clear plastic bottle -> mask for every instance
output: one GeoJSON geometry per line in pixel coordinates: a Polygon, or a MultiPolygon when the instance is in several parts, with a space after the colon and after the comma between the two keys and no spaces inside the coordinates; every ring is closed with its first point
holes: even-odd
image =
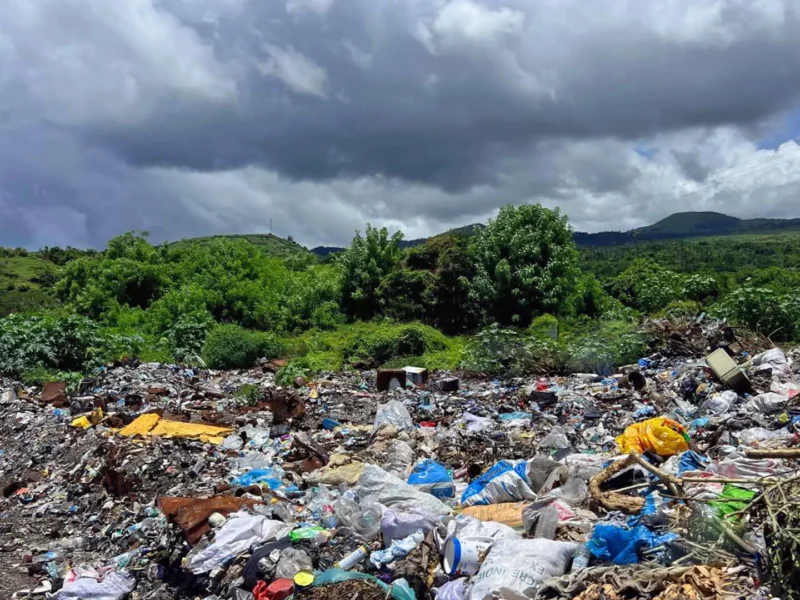
{"type": "Polygon", "coordinates": [[[64,552],[60,549],[56,549],[36,556],[32,558],[32,563],[36,564],[43,563],[58,562],[64,558],[64,552]]]}
{"type": "Polygon", "coordinates": [[[574,551],[572,558],[572,564],[569,572],[574,572],[589,567],[591,556],[591,554],[586,544],[582,544],[574,551]]]}

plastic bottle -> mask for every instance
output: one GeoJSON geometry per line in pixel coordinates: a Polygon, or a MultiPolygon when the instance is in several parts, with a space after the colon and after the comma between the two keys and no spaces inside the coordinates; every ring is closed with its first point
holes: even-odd
{"type": "Polygon", "coordinates": [[[591,554],[585,543],[580,545],[574,552],[572,558],[572,564],[569,572],[574,572],[588,567],[590,562],[591,554]]]}
{"type": "Polygon", "coordinates": [[[365,545],[361,545],[355,550],[334,564],[333,567],[346,571],[351,569],[369,555],[369,548],[365,545]]]}
{"type": "Polygon", "coordinates": [[[558,510],[552,503],[541,511],[538,518],[534,537],[552,540],[555,536],[559,518],[558,510]]]}

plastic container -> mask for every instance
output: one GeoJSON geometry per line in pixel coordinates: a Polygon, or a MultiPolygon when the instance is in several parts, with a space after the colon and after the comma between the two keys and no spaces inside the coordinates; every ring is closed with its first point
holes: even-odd
{"type": "Polygon", "coordinates": [[[457,576],[466,575],[471,576],[477,574],[485,557],[495,540],[489,537],[470,537],[460,538],[454,537],[446,542],[444,553],[443,566],[446,573],[451,576],[457,576]]]}
{"type": "Polygon", "coordinates": [[[369,548],[365,545],[361,545],[355,550],[334,564],[332,567],[347,571],[366,558],[369,554],[369,548]]]}

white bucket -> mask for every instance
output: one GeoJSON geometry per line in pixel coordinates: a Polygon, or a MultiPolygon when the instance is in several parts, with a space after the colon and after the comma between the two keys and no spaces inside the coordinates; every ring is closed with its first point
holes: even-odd
{"type": "Polygon", "coordinates": [[[485,557],[495,540],[489,537],[470,537],[460,538],[454,537],[449,539],[445,545],[443,564],[445,572],[450,576],[473,575],[477,574],[485,557]]]}

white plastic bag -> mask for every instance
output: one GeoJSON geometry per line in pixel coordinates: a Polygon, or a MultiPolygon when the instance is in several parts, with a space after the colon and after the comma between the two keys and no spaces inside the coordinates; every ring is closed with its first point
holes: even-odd
{"type": "Polygon", "coordinates": [[[80,578],[65,584],[63,588],[51,596],[51,600],[121,600],[133,591],[136,584],[135,577],[129,573],[124,572],[112,572],[108,574],[100,581],[93,578],[80,578]]]}
{"type": "Polygon", "coordinates": [[[467,412],[462,415],[460,422],[465,424],[467,431],[471,433],[475,433],[489,431],[495,428],[495,423],[491,418],[481,417],[467,412]]]}
{"type": "Polygon", "coordinates": [[[559,426],[555,426],[550,431],[540,442],[539,447],[546,448],[564,449],[572,447],[563,428],[559,426]]]}
{"type": "Polygon", "coordinates": [[[433,591],[435,594],[436,600],[464,600],[465,596],[465,585],[468,579],[464,578],[460,578],[452,581],[447,582],[438,588],[434,588],[433,591]]]}
{"type": "Polygon", "coordinates": [[[435,528],[440,521],[440,517],[418,507],[404,503],[400,503],[385,511],[380,521],[380,527],[383,534],[384,543],[388,548],[393,540],[404,538],[419,530],[427,532],[435,528]]]}
{"type": "Polygon", "coordinates": [[[485,600],[494,596],[506,598],[534,598],[540,585],[544,580],[564,574],[577,544],[540,539],[524,539],[522,540],[500,540],[494,543],[474,580],[469,595],[469,600],[485,600]]]}
{"type": "Polygon", "coordinates": [[[407,408],[402,402],[396,400],[392,400],[384,404],[378,405],[373,427],[373,432],[377,430],[382,424],[392,424],[396,429],[410,431],[414,429],[413,421],[407,408]]]}
{"type": "Polygon", "coordinates": [[[358,497],[374,496],[376,500],[387,507],[391,507],[402,502],[407,502],[436,515],[447,515],[452,512],[449,507],[431,495],[416,489],[400,479],[375,465],[367,465],[354,490],[358,497]]]}
{"type": "Polygon", "coordinates": [[[569,468],[570,472],[573,476],[582,480],[587,481],[602,471],[604,463],[608,458],[598,454],[580,454],[576,453],[564,457],[561,462],[569,468]]]}
{"type": "Polygon", "coordinates": [[[753,357],[752,362],[757,371],[772,369],[773,374],[782,374],[786,375],[791,374],[791,362],[788,360],[783,351],[778,348],[773,348],[753,357]]]}
{"type": "Polygon", "coordinates": [[[773,392],[768,392],[755,397],[746,404],[747,411],[768,414],[779,412],[783,409],[788,401],[788,398],[773,392]]]}
{"type": "Polygon", "coordinates": [[[406,479],[413,461],[414,453],[412,448],[406,441],[395,439],[389,443],[386,452],[388,460],[384,466],[386,471],[402,479],[406,479]]]}
{"type": "Polygon", "coordinates": [[[738,394],[732,391],[728,390],[710,397],[703,403],[702,407],[707,412],[713,415],[721,415],[727,413],[738,398],[738,394]]]}
{"type": "Polygon", "coordinates": [[[187,566],[192,573],[199,574],[208,572],[230,559],[248,550],[253,544],[287,536],[293,530],[294,525],[275,520],[270,520],[263,516],[252,516],[243,511],[231,515],[228,521],[217,533],[212,544],[208,546],[192,557],[187,566]]]}

